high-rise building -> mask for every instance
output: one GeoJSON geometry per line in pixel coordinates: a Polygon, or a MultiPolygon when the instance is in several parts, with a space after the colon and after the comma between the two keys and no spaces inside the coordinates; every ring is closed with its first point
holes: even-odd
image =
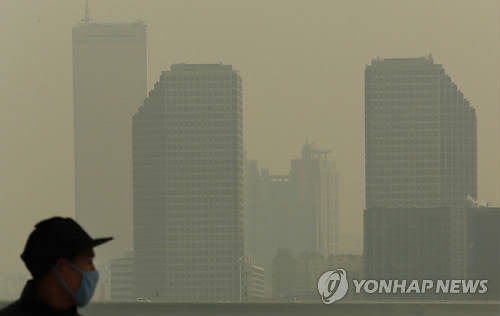
{"type": "MultiPolygon", "coordinates": [[[[313,144],[307,143],[302,146],[301,158],[291,160],[290,174],[284,175],[271,174],[269,169],[263,168],[259,171],[257,161],[251,160],[247,161],[246,176],[246,199],[247,237],[249,245],[249,253],[254,255],[258,264],[263,266],[265,271],[272,271],[272,259],[278,248],[288,248],[296,253],[305,252],[317,252],[325,258],[332,254],[336,253],[336,247],[338,231],[338,176],[334,161],[328,157],[328,151],[317,149],[313,144]]],[[[272,278],[272,273],[266,273],[266,296],[271,296],[272,278]]]]}
{"type": "Polygon", "coordinates": [[[431,57],[413,58],[375,59],[365,69],[365,121],[366,207],[433,207],[463,205],[468,195],[477,198],[476,114],[474,109],[445,71],[441,64],[435,64],[431,57]]]}
{"type": "Polygon", "coordinates": [[[101,23],[83,23],[73,28],[73,72],[74,120],[75,188],[75,210],[77,220],[93,235],[101,236],[112,235],[116,239],[98,259],[108,259],[122,255],[123,250],[132,248],[132,180],[131,125],[132,116],[143,102],[147,91],[147,81],[146,26],[140,22],[107,24],[101,23]]]}
{"type": "Polygon", "coordinates": [[[339,227],[338,216],[338,175],[336,169],[335,162],[329,159],[327,150],[320,150],[310,143],[302,145],[302,153],[301,158],[291,160],[290,178],[293,188],[293,193],[295,207],[290,210],[295,212],[288,220],[293,220],[292,225],[293,229],[289,237],[292,249],[298,252],[306,251],[319,253],[326,258],[330,255],[337,252],[338,231],[339,227]]]}
{"type": "MultiPolygon", "coordinates": [[[[366,188],[366,213],[373,209],[390,208],[414,208],[416,216],[425,214],[417,210],[423,208],[450,208],[451,272],[454,277],[463,277],[465,270],[465,210],[468,196],[477,198],[477,164],[476,117],[474,109],[445,71],[441,64],[435,64],[431,56],[415,58],[397,58],[375,59],[365,68],[365,166],[366,188]]],[[[374,257],[384,256],[386,252],[391,252],[388,240],[385,246],[381,247],[374,257]]],[[[364,262],[373,269],[378,270],[374,265],[378,262],[368,258],[364,262]]],[[[365,222],[365,233],[374,231],[375,227],[370,227],[370,221],[365,222]]],[[[384,211],[376,214],[365,214],[369,218],[388,215],[384,211]]],[[[365,251],[370,252],[369,248],[372,242],[365,246],[365,251]]],[[[405,220],[401,222],[412,224],[405,220]]]]}
{"type": "Polygon", "coordinates": [[[167,71],[162,72],[160,78],[133,119],[134,239],[136,282],[137,295],[165,301],[240,301],[242,291],[241,282],[244,253],[243,181],[244,160],[242,122],[242,88],[240,75],[231,65],[215,64],[175,64],[167,71]]]}
{"type": "Polygon", "coordinates": [[[254,160],[247,163],[246,182],[246,196],[247,206],[245,215],[248,220],[248,227],[246,231],[246,237],[249,241],[250,246],[248,249],[249,254],[255,256],[256,263],[262,266],[266,272],[265,275],[265,297],[271,297],[272,285],[272,259],[278,248],[289,247],[292,241],[290,237],[294,232],[294,226],[295,220],[289,215],[293,212],[291,210],[294,206],[293,187],[288,175],[272,175],[268,168],[262,168],[259,173],[257,161],[254,160]]]}

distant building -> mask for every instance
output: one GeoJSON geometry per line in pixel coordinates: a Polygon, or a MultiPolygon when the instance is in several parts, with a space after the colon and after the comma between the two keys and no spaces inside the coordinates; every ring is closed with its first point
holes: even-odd
{"type": "Polygon", "coordinates": [[[295,297],[299,299],[305,299],[312,300],[319,299],[318,294],[318,279],[323,273],[329,270],[328,261],[324,256],[316,252],[305,251],[297,254],[297,263],[295,273],[295,281],[296,283],[295,288],[296,292],[295,297]]]}
{"type": "Polygon", "coordinates": [[[120,256],[123,251],[132,247],[132,185],[131,118],[143,102],[147,92],[147,70],[146,27],[145,23],[83,23],[73,28],[72,38],[73,52],[73,99],[74,123],[75,185],[75,204],[76,220],[93,236],[118,236],[98,258],[106,260],[120,256]]]}
{"type": "Polygon", "coordinates": [[[263,268],[255,264],[255,261],[249,256],[245,262],[245,268],[243,269],[244,277],[244,281],[241,282],[244,284],[244,294],[242,295],[245,299],[245,301],[257,301],[261,300],[265,298],[265,272],[263,268]]]}
{"type": "Polygon", "coordinates": [[[131,251],[127,251],[124,257],[120,258],[116,258],[111,260],[110,268],[111,276],[110,274],[111,284],[111,300],[115,302],[120,302],[135,301],[138,296],[136,296],[135,288],[134,269],[134,253],[131,251]]]}
{"type": "Polygon", "coordinates": [[[328,260],[320,254],[316,252],[304,251],[294,255],[290,249],[281,248],[276,251],[273,261],[272,271],[273,275],[272,297],[276,300],[292,301],[297,300],[314,300],[318,299],[318,279],[323,273],[329,270],[328,260]]]}
{"type": "Polygon", "coordinates": [[[364,273],[364,266],[363,261],[364,259],[362,255],[354,254],[336,254],[328,256],[328,263],[329,269],[336,269],[340,268],[344,269],[348,274],[349,279],[355,279],[360,280],[364,278],[363,271],[364,273]]]}
{"type": "Polygon", "coordinates": [[[271,297],[272,277],[271,271],[272,267],[272,259],[277,249],[281,247],[289,246],[289,236],[293,231],[293,227],[288,220],[291,208],[293,207],[293,198],[292,193],[293,188],[288,176],[280,175],[271,175],[268,169],[263,169],[259,172],[257,168],[257,161],[250,161],[247,163],[246,182],[246,194],[247,205],[246,209],[247,227],[245,236],[249,243],[248,253],[255,256],[256,264],[260,265],[268,272],[265,276],[265,297],[271,297]],[[279,232],[277,232],[277,225],[279,225],[279,232]]]}
{"type": "Polygon", "coordinates": [[[229,65],[218,64],[174,64],[169,71],[164,71],[133,119],[134,233],[136,292],[142,296],[153,296],[156,300],[169,301],[237,301],[241,299],[241,260],[244,256],[244,205],[243,199],[244,173],[242,86],[240,74],[229,65]]]}
{"type": "Polygon", "coordinates": [[[307,143],[302,146],[302,154],[300,159],[291,160],[290,177],[293,186],[292,197],[294,207],[290,209],[291,213],[287,219],[287,221],[291,227],[288,238],[289,246],[297,252],[316,252],[326,257],[337,252],[338,231],[339,227],[338,218],[338,189],[336,163],[328,158],[329,150],[321,150],[312,144],[307,143]]]}
{"type": "Polygon", "coordinates": [[[278,248],[272,262],[272,298],[276,300],[290,299],[297,296],[297,283],[295,278],[297,271],[298,262],[290,249],[286,248],[278,248]]]}
{"type": "MultiPolygon", "coordinates": [[[[364,259],[363,255],[355,254],[335,254],[328,257],[328,270],[334,270],[342,268],[346,271],[348,280],[360,280],[364,279],[364,259]]],[[[365,299],[365,297],[361,295],[355,294],[355,289],[351,286],[348,290],[346,297],[343,299],[344,301],[352,299],[365,299]]]]}
{"type": "Polygon", "coordinates": [[[486,294],[470,296],[471,299],[481,299],[500,300],[500,208],[486,207],[480,207],[478,208],[468,208],[467,213],[467,279],[480,280],[484,279],[488,280],[488,290],[486,294]]]}
{"type": "Polygon", "coordinates": [[[247,222],[246,237],[249,241],[248,252],[254,255],[258,264],[271,273],[266,273],[266,296],[275,296],[276,291],[272,290],[273,278],[272,266],[273,258],[279,248],[287,248],[294,253],[305,252],[317,252],[325,257],[336,252],[338,236],[338,177],[334,161],[328,158],[327,151],[317,149],[314,145],[307,143],[302,146],[302,154],[300,159],[292,159],[289,175],[272,175],[267,167],[259,170],[257,161],[253,160],[247,161],[246,176],[247,222]]]}
{"type": "Polygon", "coordinates": [[[363,269],[361,255],[331,255],[327,258],[316,252],[306,251],[294,254],[290,249],[281,248],[277,250],[273,259],[272,272],[272,296],[274,300],[292,301],[297,300],[313,301],[319,299],[318,294],[318,281],[321,275],[327,271],[342,268],[346,270],[349,280],[355,279],[361,280],[361,272],[363,269]]]}
{"type": "MultiPolygon", "coordinates": [[[[365,247],[367,273],[382,273],[379,277],[390,274],[397,275],[405,274],[409,278],[430,272],[428,266],[417,267],[410,259],[416,254],[412,252],[395,252],[386,244],[393,243],[400,244],[397,238],[398,234],[410,237],[412,232],[426,232],[434,224],[425,221],[434,219],[449,230],[450,236],[446,237],[441,233],[433,233],[443,238],[436,242],[425,237],[407,240],[412,250],[430,248],[422,254],[427,255],[446,245],[451,249],[450,255],[446,250],[437,261],[447,261],[453,278],[463,278],[465,274],[465,238],[466,234],[465,215],[467,195],[477,199],[477,160],[476,115],[474,109],[445,71],[442,65],[434,63],[431,56],[415,58],[376,58],[365,68],[365,172],[366,180],[365,247]],[[389,254],[397,262],[392,264],[382,254],[389,254]],[[449,217],[449,224],[440,221],[442,217],[449,217]],[[385,216],[390,220],[383,224],[385,216]],[[404,213],[395,214],[399,210],[404,213]],[[437,214],[430,214],[434,210],[437,214]]],[[[429,257],[417,262],[429,262],[437,258],[429,257]]],[[[443,267],[434,270],[446,273],[443,267]]]]}
{"type": "Polygon", "coordinates": [[[259,199],[260,193],[260,174],[257,160],[249,160],[245,158],[245,200],[244,198],[245,206],[244,226],[245,238],[245,248],[248,254],[255,256],[257,255],[258,247],[257,245],[258,241],[258,235],[257,224],[258,216],[257,207],[260,203],[259,199]]]}

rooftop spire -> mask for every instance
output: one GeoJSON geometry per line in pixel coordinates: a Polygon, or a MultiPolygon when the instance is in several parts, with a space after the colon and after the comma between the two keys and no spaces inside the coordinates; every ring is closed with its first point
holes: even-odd
{"type": "Polygon", "coordinates": [[[82,22],[86,23],[87,25],[90,21],[89,14],[89,5],[88,0],[85,0],[85,6],[84,19],[83,17],[82,22]]]}

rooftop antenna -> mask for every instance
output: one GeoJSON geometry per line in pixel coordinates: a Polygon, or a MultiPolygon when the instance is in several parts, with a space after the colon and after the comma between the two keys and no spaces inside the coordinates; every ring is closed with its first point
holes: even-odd
{"type": "Polygon", "coordinates": [[[83,20],[82,18],[82,22],[86,23],[87,25],[90,21],[89,14],[89,5],[88,0],[85,0],[85,11],[84,15],[85,13],[83,20]]]}

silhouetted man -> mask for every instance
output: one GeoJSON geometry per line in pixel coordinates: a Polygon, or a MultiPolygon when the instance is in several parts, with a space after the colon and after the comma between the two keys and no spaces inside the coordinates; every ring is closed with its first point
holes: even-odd
{"type": "Polygon", "coordinates": [[[98,281],[98,274],[93,263],[94,254],[93,247],[100,245],[112,239],[112,237],[92,239],[77,222],[70,218],[53,217],[37,223],[34,230],[29,237],[21,257],[34,279],[28,280],[19,299],[0,311],[0,316],[35,315],[79,315],[76,308],[88,304],[92,297],[98,281]]]}

